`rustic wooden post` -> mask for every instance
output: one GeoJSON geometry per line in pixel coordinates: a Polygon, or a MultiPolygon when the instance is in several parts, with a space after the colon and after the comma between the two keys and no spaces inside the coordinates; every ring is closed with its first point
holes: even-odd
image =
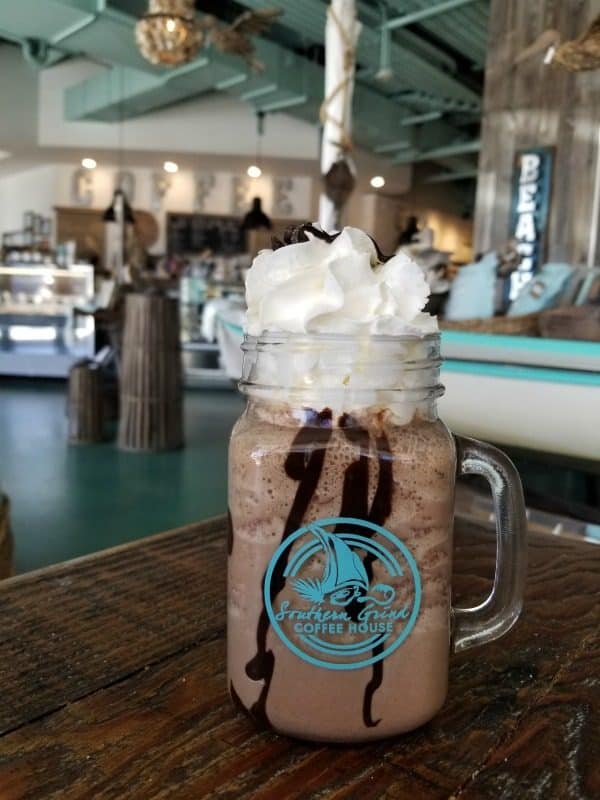
{"type": "Polygon", "coordinates": [[[598,12],[598,0],[538,0],[531,2],[520,0],[491,0],[480,158],[475,217],[474,251],[485,251],[504,245],[509,235],[512,185],[516,151],[543,146],[553,148],[554,160],[544,261],[565,261],[577,265],[600,261],[600,243],[592,239],[594,216],[594,176],[600,154],[598,149],[600,118],[600,74],[597,70],[570,72],[558,63],[544,63],[545,47],[529,56],[527,50],[545,32],[546,43],[552,30],[559,31],[561,42],[576,39],[587,29],[598,12]]]}
{"type": "Polygon", "coordinates": [[[118,445],[121,449],[141,451],[157,451],[175,449],[183,446],[182,377],[181,368],[178,301],[156,292],[141,293],[127,296],[122,353],[120,402],[120,415],[118,445]]]}
{"type": "Polygon", "coordinates": [[[79,444],[96,443],[103,440],[103,413],[102,374],[98,365],[93,362],[86,360],[77,363],[71,368],[69,376],[68,399],[68,439],[70,444],[79,444]]]}

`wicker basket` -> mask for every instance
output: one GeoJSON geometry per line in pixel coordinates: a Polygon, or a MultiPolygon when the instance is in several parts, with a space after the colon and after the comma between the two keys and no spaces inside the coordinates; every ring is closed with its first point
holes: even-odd
{"type": "Polygon", "coordinates": [[[10,525],[10,506],[8,498],[4,495],[0,493],[0,579],[8,577],[13,574],[13,540],[10,525]]]}
{"type": "Polygon", "coordinates": [[[461,331],[487,333],[505,335],[539,336],[538,326],[539,318],[538,312],[526,315],[512,317],[506,316],[460,320],[440,320],[440,330],[457,330],[461,331]]]}
{"type": "Polygon", "coordinates": [[[85,444],[103,441],[103,398],[102,394],[103,384],[102,374],[97,364],[88,360],[83,360],[72,366],[69,375],[67,411],[68,415],[68,439],[70,444],[85,444]]]}
{"type": "Polygon", "coordinates": [[[542,336],[549,338],[594,341],[600,341],[600,305],[586,305],[582,306],[570,306],[543,312],[540,317],[540,331],[542,336]]]}
{"type": "Polygon", "coordinates": [[[118,441],[119,448],[125,450],[151,452],[176,449],[183,446],[183,405],[178,302],[173,299],[151,291],[143,294],[131,294],[127,297],[121,377],[120,414],[118,441]]]}

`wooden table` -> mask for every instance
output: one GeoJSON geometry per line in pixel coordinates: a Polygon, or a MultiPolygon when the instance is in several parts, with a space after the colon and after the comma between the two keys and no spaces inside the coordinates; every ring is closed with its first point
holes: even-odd
{"type": "MultiPolygon", "coordinates": [[[[598,593],[600,586],[600,548],[547,536],[531,536],[528,588],[524,614],[512,632],[501,641],[452,658],[450,699],[436,720],[412,734],[366,747],[322,747],[259,732],[230,706],[225,677],[225,521],[220,518],[0,583],[0,798],[83,798],[87,800],[175,798],[247,798],[277,800],[288,798],[456,798],[478,800],[489,798],[598,798],[600,794],[600,722],[598,711],[600,648],[598,593]]],[[[458,527],[454,586],[456,599],[467,602],[485,594],[493,567],[493,534],[462,523],[458,527]]]]}

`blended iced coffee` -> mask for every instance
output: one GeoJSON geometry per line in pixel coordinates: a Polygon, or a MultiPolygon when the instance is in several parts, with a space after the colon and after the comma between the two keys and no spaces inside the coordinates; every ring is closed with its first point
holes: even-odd
{"type": "Polygon", "coordinates": [[[450,585],[456,448],[453,437],[437,416],[436,401],[443,390],[439,383],[439,339],[436,320],[423,312],[429,291],[421,269],[403,254],[385,260],[368,234],[349,227],[333,237],[306,224],[258,255],[247,276],[248,313],[241,387],[248,397],[247,408],[233,430],[229,455],[228,680],[233,701],[261,724],[290,735],[319,741],[352,742],[384,737],[410,730],[431,719],[445,702],[450,642],[450,585]]]}

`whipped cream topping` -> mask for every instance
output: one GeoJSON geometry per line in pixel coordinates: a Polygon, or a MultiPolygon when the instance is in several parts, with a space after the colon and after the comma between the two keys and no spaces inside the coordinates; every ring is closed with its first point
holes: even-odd
{"type": "Polygon", "coordinates": [[[246,277],[247,332],[255,337],[265,332],[354,334],[359,336],[380,335],[411,335],[419,337],[437,330],[437,318],[423,312],[430,291],[421,268],[403,252],[384,262],[379,261],[377,248],[369,236],[358,228],[347,227],[331,242],[307,232],[305,241],[289,244],[274,250],[262,250],[255,259],[246,277]]]}

